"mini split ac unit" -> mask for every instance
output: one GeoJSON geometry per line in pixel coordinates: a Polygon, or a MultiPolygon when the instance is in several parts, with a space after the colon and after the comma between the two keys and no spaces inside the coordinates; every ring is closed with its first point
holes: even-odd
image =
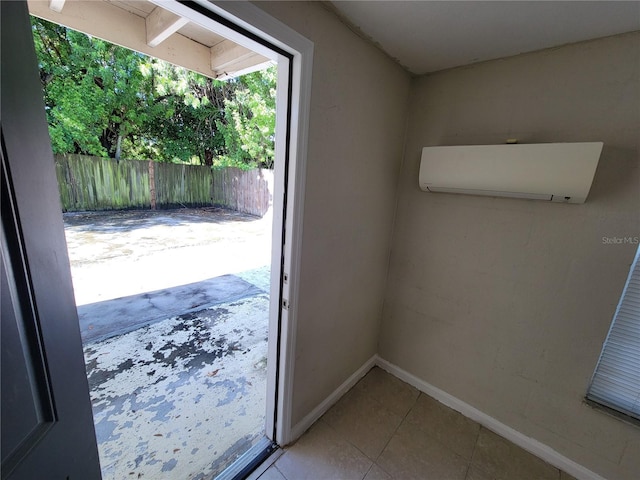
{"type": "Polygon", "coordinates": [[[425,191],[522,198],[568,203],[584,203],[589,192],[603,146],[602,142],[578,143],[520,144],[470,146],[444,146],[423,148],[419,177],[420,188],[425,191]]]}

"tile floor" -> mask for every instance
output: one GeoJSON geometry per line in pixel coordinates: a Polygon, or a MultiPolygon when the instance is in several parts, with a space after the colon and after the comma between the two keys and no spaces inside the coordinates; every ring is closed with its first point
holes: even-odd
{"type": "Polygon", "coordinates": [[[572,477],[481,426],[377,367],[372,370],[294,444],[286,449],[282,456],[260,476],[260,480],[293,480],[348,479],[381,480],[395,479],[474,480],[572,480],[572,477]]]}

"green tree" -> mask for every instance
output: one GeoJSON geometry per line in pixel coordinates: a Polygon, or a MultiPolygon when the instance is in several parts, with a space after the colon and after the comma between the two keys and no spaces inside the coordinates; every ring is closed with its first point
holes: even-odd
{"type": "Polygon", "coordinates": [[[224,137],[218,129],[217,120],[224,118],[225,98],[233,96],[233,84],[211,79],[182,68],[178,68],[165,62],[155,60],[149,74],[154,75],[154,89],[156,96],[154,104],[150,106],[153,113],[146,127],[160,156],[177,159],[188,163],[195,157],[201,164],[213,165],[215,157],[226,154],[227,150],[224,137]]]}
{"type": "Polygon", "coordinates": [[[219,128],[223,134],[229,152],[226,159],[229,163],[273,168],[274,156],[275,124],[276,80],[277,69],[273,66],[263,71],[252,73],[239,78],[236,82],[236,89],[234,97],[225,100],[224,120],[218,122],[219,128]]]}
{"type": "Polygon", "coordinates": [[[225,82],[218,81],[43,20],[32,18],[32,26],[45,96],[45,104],[54,153],[75,153],[109,157],[197,163],[215,166],[231,165],[246,168],[257,166],[271,167],[273,163],[275,112],[275,67],[225,82]]]}
{"type": "Polygon", "coordinates": [[[45,21],[33,19],[32,24],[36,49],[40,62],[40,70],[44,88],[46,110],[54,153],[82,153],[91,155],[119,157],[122,149],[122,140],[127,137],[140,134],[140,128],[146,120],[144,104],[151,92],[139,67],[149,59],[134,52],[45,21]]]}

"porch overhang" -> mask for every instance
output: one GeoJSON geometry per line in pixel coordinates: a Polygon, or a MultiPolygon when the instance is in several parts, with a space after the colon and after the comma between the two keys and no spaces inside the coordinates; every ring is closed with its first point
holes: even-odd
{"type": "Polygon", "coordinates": [[[28,0],[29,11],[32,15],[70,28],[147,55],[155,57],[215,79],[223,80],[264,68],[271,62],[267,58],[208,30],[192,23],[188,20],[146,0],[28,0]]]}

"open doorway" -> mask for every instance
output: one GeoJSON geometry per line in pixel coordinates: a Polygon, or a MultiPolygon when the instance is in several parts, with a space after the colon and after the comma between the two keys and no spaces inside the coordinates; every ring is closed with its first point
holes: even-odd
{"type": "MultiPolygon", "coordinates": [[[[11,46],[3,52],[2,91],[2,136],[3,232],[9,240],[2,248],[3,273],[8,273],[6,290],[3,282],[2,348],[3,354],[3,386],[6,371],[29,372],[11,392],[3,387],[3,414],[11,414],[12,424],[3,422],[2,441],[11,448],[3,449],[2,474],[8,478],[99,478],[100,474],[81,345],[60,211],[59,194],[43,110],[42,97],[27,8],[23,2],[2,2],[2,44],[11,46]],[[35,334],[10,342],[4,333],[11,329],[35,334]],[[7,363],[4,353],[9,351],[18,353],[7,363]],[[5,302],[5,293],[12,298],[5,302]]],[[[291,410],[294,334],[297,308],[304,169],[313,47],[310,42],[249,3],[216,5],[203,1],[187,4],[162,0],[162,6],[198,25],[220,30],[242,46],[254,48],[266,57],[278,62],[278,114],[276,120],[276,171],[282,167],[274,182],[274,210],[269,319],[269,330],[279,332],[269,338],[267,376],[268,388],[278,394],[267,399],[266,427],[266,436],[284,445],[292,439],[291,410]]],[[[85,15],[77,10],[72,16],[90,27],[120,33],[124,24],[108,23],[105,15],[85,15]]],[[[101,2],[56,2],[29,2],[49,9],[69,6],[76,9],[101,2]]],[[[134,23],[144,30],[144,20],[134,23]]]]}
{"type": "MultiPolygon", "coordinates": [[[[259,239],[249,252],[237,247],[244,240],[235,238],[216,254],[212,253],[216,238],[208,238],[200,225],[216,225],[215,237],[232,224],[252,223],[251,219],[221,215],[219,211],[202,208],[196,211],[181,211],[179,215],[92,213],[66,215],[67,235],[97,437],[104,478],[178,478],[213,478],[245,453],[262,454],[253,447],[268,451],[272,442],[263,442],[270,414],[266,398],[275,396],[275,389],[267,389],[267,345],[271,283],[271,210],[254,227],[259,239]],[[176,247],[185,247],[180,227],[208,249],[200,261],[188,261],[176,247]],[[241,265],[258,249],[270,258],[248,270],[236,265],[221,271],[220,266],[234,256],[241,265]],[[171,255],[164,255],[162,230],[170,226],[171,255]],[[185,283],[185,272],[204,271],[205,280],[185,283]],[[141,267],[137,263],[161,265],[160,271],[141,267]],[[217,266],[208,268],[204,259],[214,259],[217,266]],[[144,250],[144,262],[131,253],[144,250]],[[143,278],[132,288],[125,288],[135,278],[143,278]]],[[[98,138],[99,147],[114,155],[115,165],[89,159],[89,167],[79,165],[83,158],[64,159],[57,164],[62,197],[72,196],[77,210],[86,211],[77,192],[92,191],[96,194],[126,177],[133,183],[126,188],[129,199],[141,199],[133,190],[138,178],[133,174],[119,175],[128,158],[122,151],[135,151],[135,140],[152,152],[160,147],[138,130],[136,135],[114,133],[110,150],[103,138],[98,138]],[[90,185],[77,185],[84,178],[90,185]],[[104,178],[114,170],[114,178],[104,178]],[[69,184],[77,191],[69,193],[69,184]]],[[[157,199],[169,197],[158,189],[167,182],[158,180],[168,169],[149,166],[150,208],[156,208],[157,199]]],[[[45,34],[42,25],[35,27],[36,46],[64,50],[45,34]]],[[[79,143],[78,132],[67,133],[73,140],[74,154],[85,153],[79,143]]],[[[204,163],[194,155],[186,156],[179,179],[184,183],[184,163],[204,163]]],[[[218,159],[207,150],[203,156],[207,167],[218,159]]],[[[40,70],[43,83],[51,81],[51,68],[40,70]]],[[[91,81],[103,90],[106,79],[93,75],[91,81]]],[[[83,117],[72,118],[67,108],[65,120],[78,125],[83,117]]],[[[167,202],[193,208],[194,204],[174,199],[167,202]]],[[[136,70],[119,74],[129,83],[136,70]]],[[[123,196],[118,193],[118,201],[106,206],[107,211],[117,207],[123,196]]],[[[65,137],[64,129],[51,130],[52,136],[65,137]]],[[[244,70],[257,70],[256,66],[243,61],[244,70]]],[[[126,5],[140,9],[142,2],[131,2],[126,5]]],[[[123,86],[115,86],[116,94],[124,95],[123,86]]],[[[236,121],[244,106],[235,106],[236,121]]],[[[153,95],[146,89],[132,96],[153,95]]],[[[160,96],[175,95],[164,88],[160,96]]],[[[228,77],[235,75],[225,71],[217,76],[228,77]]],[[[97,46],[104,58],[105,45],[97,46]]],[[[108,52],[110,59],[123,54],[108,52]]],[[[77,69],[86,76],[87,66],[77,69]]],[[[274,397],[268,401],[269,406],[277,404],[274,397]]],[[[186,122],[180,127],[190,130],[186,122]]],[[[74,95],[81,101],[85,95],[74,95]]]]}

